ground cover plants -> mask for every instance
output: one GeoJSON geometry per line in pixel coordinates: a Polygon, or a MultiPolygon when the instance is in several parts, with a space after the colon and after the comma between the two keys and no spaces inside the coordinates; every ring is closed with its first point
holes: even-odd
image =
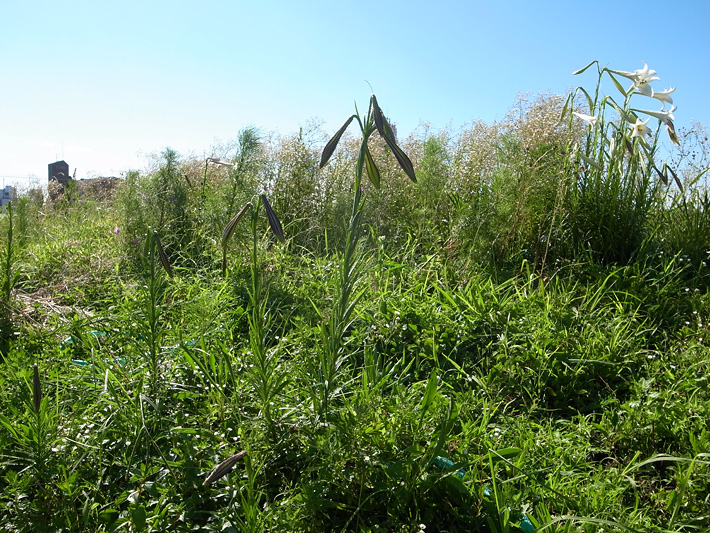
{"type": "Polygon", "coordinates": [[[245,127],[234,142],[196,160],[165,149],[150,172],[129,172],[115,194],[96,199],[87,194],[43,202],[36,193],[19,199],[0,219],[3,361],[0,376],[0,528],[4,531],[450,531],[681,532],[710,530],[710,374],[708,268],[707,138],[699,124],[690,132],[674,131],[671,91],[653,91],[653,70],[615,71],[592,62],[580,75],[596,72],[595,87],[568,95],[523,97],[500,124],[474,123],[460,132],[427,130],[400,140],[392,117],[385,117],[374,94],[364,114],[356,111],[333,136],[311,125],[297,134],[279,138],[245,127]]]}

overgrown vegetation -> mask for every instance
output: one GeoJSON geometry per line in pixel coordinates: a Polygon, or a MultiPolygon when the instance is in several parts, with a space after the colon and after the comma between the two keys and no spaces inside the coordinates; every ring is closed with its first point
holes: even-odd
{"type": "Polygon", "coordinates": [[[241,130],[233,147],[217,147],[206,161],[184,158],[167,148],[151,173],[129,172],[115,197],[41,203],[24,197],[0,221],[3,296],[2,307],[3,371],[0,375],[0,528],[4,531],[569,531],[707,531],[710,527],[709,268],[708,138],[702,126],[675,133],[665,91],[662,111],[638,111],[654,72],[598,69],[596,91],[522,98],[500,124],[473,123],[460,132],[428,130],[400,139],[372,96],[366,115],[354,114],[333,137],[314,127],[289,137],[269,137],[252,126],[241,130]],[[663,165],[661,134],[649,135],[646,116],[658,119],[679,142],[663,165]],[[603,81],[622,92],[620,103],[600,92],[603,81]],[[345,131],[354,121],[361,127],[359,138],[345,131]]]}

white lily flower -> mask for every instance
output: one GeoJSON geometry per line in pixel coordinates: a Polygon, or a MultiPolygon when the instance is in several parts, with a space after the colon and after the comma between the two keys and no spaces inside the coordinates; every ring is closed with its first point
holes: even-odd
{"type": "Polygon", "coordinates": [[[650,118],[646,119],[645,121],[641,121],[641,119],[637,117],[636,123],[632,125],[632,138],[637,137],[641,137],[641,139],[645,139],[645,136],[651,134],[651,129],[647,125],[650,119],[650,118]]]}
{"type": "Polygon", "coordinates": [[[634,72],[620,71],[609,69],[609,72],[625,77],[633,81],[633,85],[629,90],[629,91],[634,89],[643,94],[649,97],[653,97],[653,91],[649,84],[651,81],[655,81],[661,79],[656,76],[656,71],[649,69],[647,64],[644,61],[644,68],[635,70],[634,72]]]}
{"type": "Polygon", "coordinates": [[[596,126],[596,125],[598,121],[598,117],[585,114],[577,112],[573,112],[574,115],[586,122],[592,127],[596,126]]]}
{"type": "Polygon", "coordinates": [[[670,121],[676,120],[673,113],[678,107],[674,106],[668,111],[658,111],[644,110],[632,109],[632,111],[649,115],[657,119],[666,124],[670,121]]]}
{"type": "Polygon", "coordinates": [[[665,109],[665,104],[668,103],[672,105],[673,103],[672,97],[669,95],[676,90],[672,87],[663,91],[657,91],[659,92],[654,91],[652,96],[657,99],[664,103],[662,109],[665,109]]]}
{"type": "Polygon", "coordinates": [[[655,76],[656,72],[655,70],[649,70],[648,66],[644,61],[644,68],[635,70],[634,88],[638,91],[646,96],[651,97],[653,96],[653,91],[649,84],[652,81],[659,80],[659,77],[655,76]]]}

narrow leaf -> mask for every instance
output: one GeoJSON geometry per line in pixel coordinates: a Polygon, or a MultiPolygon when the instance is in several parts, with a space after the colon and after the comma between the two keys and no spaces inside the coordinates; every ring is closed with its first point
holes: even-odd
{"type": "Polygon", "coordinates": [[[508,460],[518,456],[524,451],[519,448],[515,447],[511,447],[498,450],[489,450],[489,455],[493,462],[497,462],[501,460],[508,460]]]}
{"type": "Polygon", "coordinates": [[[672,167],[666,165],[665,168],[666,171],[670,172],[674,179],[674,180],[678,187],[682,194],[683,192],[684,194],[684,189],[682,184],[672,167]]]}
{"type": "Polygon", "coordinates": [[[264,205],[269,223],[273,233],[282,244],[285,243],[285,240],[283,231],[282,226],[278,218],[267,199],[266,195],[262,194],[260,197],[264,205]]]}
{"type": "Polygon", "coordinates": [[[653,163],[653,168],[657,174],[661,179],[666,187],[668,184],[668,180],[666,175],[658,169],[658,167],[654,164],[653,163]]]}
{"type": "Polygon", "coordinates": [[[421,406],[422,412],[422,418],[432,403],[435,397],[437,390],[437,376],[435,371],[432,371],[428,382],[422,402],[421,406]]]}
{"type": "Polygon", "coordinates": [[[626,97],[628,93],[626,89],[625,90],[619,81],[618,81],[614,75],[609,72],[608,71],[609,76],[612,80],[618,90],[626,97]]]}
{"type": "Polygon", "coordinates": [[[572,100],[572,95],[570,92],[567,97],[563,106],[562,110],[560,114],[560,120],[564,120],[566,117],[570,107],[570,104],[572,100]]]}
{"type": "Polygon", "coordinates": [[[228,242],[234,232],[235,228],[239,221],[244,215],[249,208],[252,207],[252,204],[248,202],[242,208],[227,224],[224,229],[221,237],[222,247],[224,248],[228,242]]]}
{"type": "Polygon", "coordinates": [[[630,124],[635,124],[636,120],[631,117],[626,111],[616,104],[616,102],[611,98],[607,96],[607,99],[618,113],[620,117],[630,124]]]}
{"type": "Polygon", "coordinates": [[[171,267],[168,257],[164,249],[162,244],[158,233],[154,231],[154,236],[159,257],[159,259],[169,277],[173,278],[173,273],[171,267]]]}
{"type": "Polygon", "coordinates": [[[572,75],[578,75],[584,72],[590,67],[594,64],[598,62],[597,60],[594,60],[584,67],[580,69],[573,72],[572,75]]]}
{"type": "Polygon", "coordinates": [[[323,168],[327,163],[334,152],[342,136],[352,121],[355,115],[352,115],[328,142],[324,148],[322,154],[319,167],[323,168]]]}
{"type": "Polygon", "coordinates": [[[375,164],[374,160],[365,141],[363,144],[365,152],[365,164],[367,171],[368,177],[375,188],[379,190],[381,181],[379,171],[375,164]]]}
{"type": "Polygon", "coordinates": [[[233,469],[234,465],[246,455],[247,451],[242,451],[231,456],[217,465],[210,473],[203,483],[203,486],[208,486],[228,474],[233,469]]]}
{"type": "Polygon", "coordinates": [[[582,87],[578,88],[583,92],[586,98],[589,107],[589,111],[591,115],[595,114],[595,108],[594,110],[593,100],[587,91],[582,87]]]}
{"type": "Polygon", "coordinates": [[[222,274],[226,274],[227,260],[227,245],[229,240],[233,234],[239,221],[244,215],[248,209],[252,207],[252,205],[249,201],[228,223],[223,230],[221,242],[222,242],[222,274]]]}

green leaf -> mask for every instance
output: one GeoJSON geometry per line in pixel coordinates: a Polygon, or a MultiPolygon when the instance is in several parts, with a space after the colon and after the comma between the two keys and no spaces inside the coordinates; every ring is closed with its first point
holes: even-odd
{"type": "Polygon", "coordinates": [[[146,527],[147,512],[144,506],[140,505],[131,511],[131,517],[136,531],[143,531],[146,527]]]}
{"type": "Polygon", "coordinates": [[[589,94],[584,88],[580,87],[579,89],[583,92],[586,98],[588,105],[590,114],[594,115],[595,111],[593,101],[593,100],[589,94]]]}
{"type": "MultiPolygon", "coordinates": [[[[682,194],[683,192],[684,194],[684,189],[682,184],[677,175],[673,169],[673,168],[667,165],[664,165],[664,169],[668,172],[670,172],[674,179],[674,180],[678,187],[682,194]]],[[[667,178],[666,181],[667,183],[667,178]]]]}
{"type": "Polygon", "coordinates": [[[322,154],[320,162],[319,168],[323,168],[327,163],[334,152],[342,136],[356,115],[352,115],[328,142],[324,148],[322,154]]]}
{"type": "Polygon", "coordinates": [[[516,457],[524,451],[522,449],[515,447],[511,447],[498,450],[489,450],[489,456],[493,462],[497,462],[503,460],[507,460],[516,457]]]}
{"type": "Polygon", "coordinates": [[[616,78],[615,76],[610,73],[612,72],[607,71],[610,77],[618,90],[626,97],[628,93],[627,92],[616,78]]]}
{"type": "Polygon", "coordinates": [[[572,101],[573,96],[570,92],[567,97],[565,101],[565,103],[560,114],[560,120],[564,120],[568,113],[571,101],[572,101]]]}
{"type": "Polygon", "coordinates": [[[368,177],[375,188],[379,190],[381,181],[379,171],[376,166],[368,147],[366,141],[363,143],[365,154],[365,166],[367,171],[368,177]]]}
{"type": "Polygon", "coordinates": [[[283,231],[282,226],[277,216],[273,210],[266,196],[262,194],[260,197],[264,205],[269,223],[273,233],[282,244],[285,243],[285,240],[283,231]]]}
{"type": "Polygon", "coordinates": [[[632,118],[629,114],[616,103],[611,97],[607,97],[606,100],[609,101],[614,108],[620,116],[622,118],[627,122],[632,125],[636,123],[636,120],[632,118]]]}
{"type": "Polygon", "coordinates": [[[584,67],[583,68],[573,72],[572,75],[577,75],[581,74],[594,64],[599,62],[596,60],[594,60],[584,67]]]}
{"type": "Polygon", "coordinates": [[[426,412],[431,405],[435,397],[437,390],[437,377],[435,369],[431,374],[421,403],[422,417],[423,418],[426,412]]]}
{"type": "Polygon", "coordinates": [[[242,207],[242,208],[227,224],[224,229],[221,237],[222,247],[224,248],[233,234],[237,224],[244,215],[249,208],[253,205],[249,202],[242,207]]]}

